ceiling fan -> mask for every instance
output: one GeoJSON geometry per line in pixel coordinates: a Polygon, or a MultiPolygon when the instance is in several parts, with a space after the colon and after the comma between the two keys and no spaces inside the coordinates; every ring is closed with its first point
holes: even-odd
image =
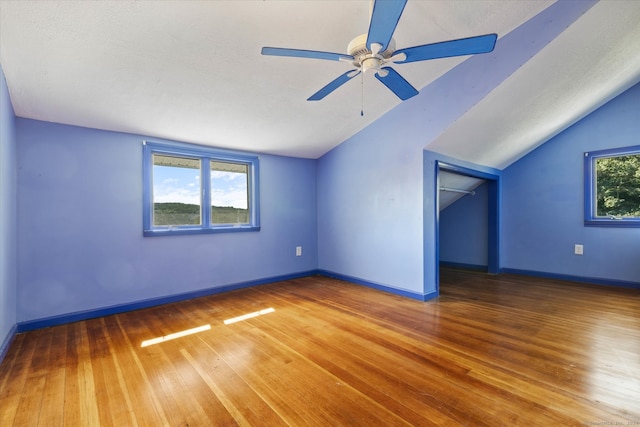
{"type": "Polygon", "coordinates": [[[363,34],[353,39],[348,45],[347,54],[319,51],[270,47],[262,47],[261,55],[308,58],[348,62],[356,67],[344,73],[307,99],[309,101],[319,101],[353,78],[361,73],[373,72],[376,78],[402,100],[408,99],[418,94],[418,91],[388,64],[401,64],[426,60],[491,52],[496,44],[497,34],[490,34],[417,46],[395,50],[395,43],[392,37],[407,0],[373,0],[369,29],[367,34],[363,34]]]}

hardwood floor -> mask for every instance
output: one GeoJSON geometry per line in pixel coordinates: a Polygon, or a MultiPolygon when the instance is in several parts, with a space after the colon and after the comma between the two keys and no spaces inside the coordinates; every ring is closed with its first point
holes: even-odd
{"type": "Polygon", "coordinates": [[[457,425],[480,426],[640,425],[640,290],[585,285],[507,275],[497,276],[453,270],[441,271],[441,297],[424,303],[324,277],[304,278],[19,334],[0,367],[0,426],[162,426],[303,425],[334,426],[457,425]],[[210,324],[210,328],[190,335],[142,347],[147,340],[210,324]],[[269,308],[275,311],[225,325],[224,320],[269,308]]]}

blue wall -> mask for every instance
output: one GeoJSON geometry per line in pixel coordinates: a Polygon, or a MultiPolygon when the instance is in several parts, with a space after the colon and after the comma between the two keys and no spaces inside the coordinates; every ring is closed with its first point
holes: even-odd
{"type": "Polygon", "coordinates": [[[17,118],[16,122],[18,171],[18,266],[17,323],[60,315],[247,282],[311,271],[317,269],[316,190],[316,162],[312,160],[260,155],[261,231],[187,236],[142,237],[142,137],[17,118]],[[303,257],[295,257],[295,246],[303,246],[303,257]]]}
{"type": "Polygon", "coordinates": [[[16,206],[17,196],[15,122],[15,118],[4,74],[0,67],[0,361],[7,348],[14,331],[17,317],[16,306],[16,294],[17,280],[16,257],[17,238],[16,231],[16,206]]]}
{"type": "Polygon", "coordinates": [[[619,281],[640,284],[640,228],[615,228],[585,227],[583,223],[584,191],[583,152],[636,145],[640,139],[640,83],[605,105],[507,168],[503,173],[503,267],[528,272],[541,272],[614,282],[619,281]],[[584,244],[584,256],[574,255],[574,244],[584,244]]]}
{"type": "Polygon", "coordinates": [[[323,270],[395,289],[400,289],[419,294],[423,294],[422,247],[422,174],[421,147],[409,143],[413,138],[382,122],[378,121],[322,157],[318,163],[318,199],[319,267],[323,270]]]}
{"type": "Polygon", "coordinates": [[[466,195],[461,198],[440,212],[440,218],[439,227],[440,231],[439,246],[440,262],[475,268],[488,267],[488,186],[485,182],[475,189],[475,195],[466,195]]]}

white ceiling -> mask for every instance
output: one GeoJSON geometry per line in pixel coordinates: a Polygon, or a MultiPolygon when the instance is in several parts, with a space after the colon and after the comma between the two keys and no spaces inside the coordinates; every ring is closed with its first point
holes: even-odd
{"type": "MultiPolygon", "coordinates": [[[[21,117],[236,149],[316,159],[398,105],[400,101],[371,75],[364,77],[364,97],[360,79],[354,79],[320,102],[306,102],[306,98],[348,69],[348,64],[330,61],[260,56],[261,46],[298,48],[346,53],[347,42],[368,30],[369,1],[89,1],[0,1],[0,59],[16,114],[21,117]]],[[[429,149],[497,168],[505,166],[640,79],[640,1],[608,0],[595,6],[427,145],[429,149]]],[[[394,36],[398,48],[496,32],[502,38],[553,3],[548,1],[408,1],[394,36]]],[[[394,68],[418,89],[424,88],[467,58],[461,57],[398,65],[394,68]]],[[[499,62],[501,52],[493,52],[499,62]]]]}

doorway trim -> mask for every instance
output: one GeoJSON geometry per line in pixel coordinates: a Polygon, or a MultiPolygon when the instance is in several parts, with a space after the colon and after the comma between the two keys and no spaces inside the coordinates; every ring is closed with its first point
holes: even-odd
{"type": "Polygon", "coordinates": [[[500,274],[500,217],[501,195],[501,186],[500,175],[493,174],[470,168],[457,165],[447,162],[435,160],[435,177],[434,181],[435,185],[434,191],[435,197],[435,241],[436,290],[439,295],[440,283],[439,267],[440,263],[440,211],[439,207],[440,203],[440,171],[445,171],[467,176],[486,180],[488,187],[488,273],[493,274],[500,274]]]}

